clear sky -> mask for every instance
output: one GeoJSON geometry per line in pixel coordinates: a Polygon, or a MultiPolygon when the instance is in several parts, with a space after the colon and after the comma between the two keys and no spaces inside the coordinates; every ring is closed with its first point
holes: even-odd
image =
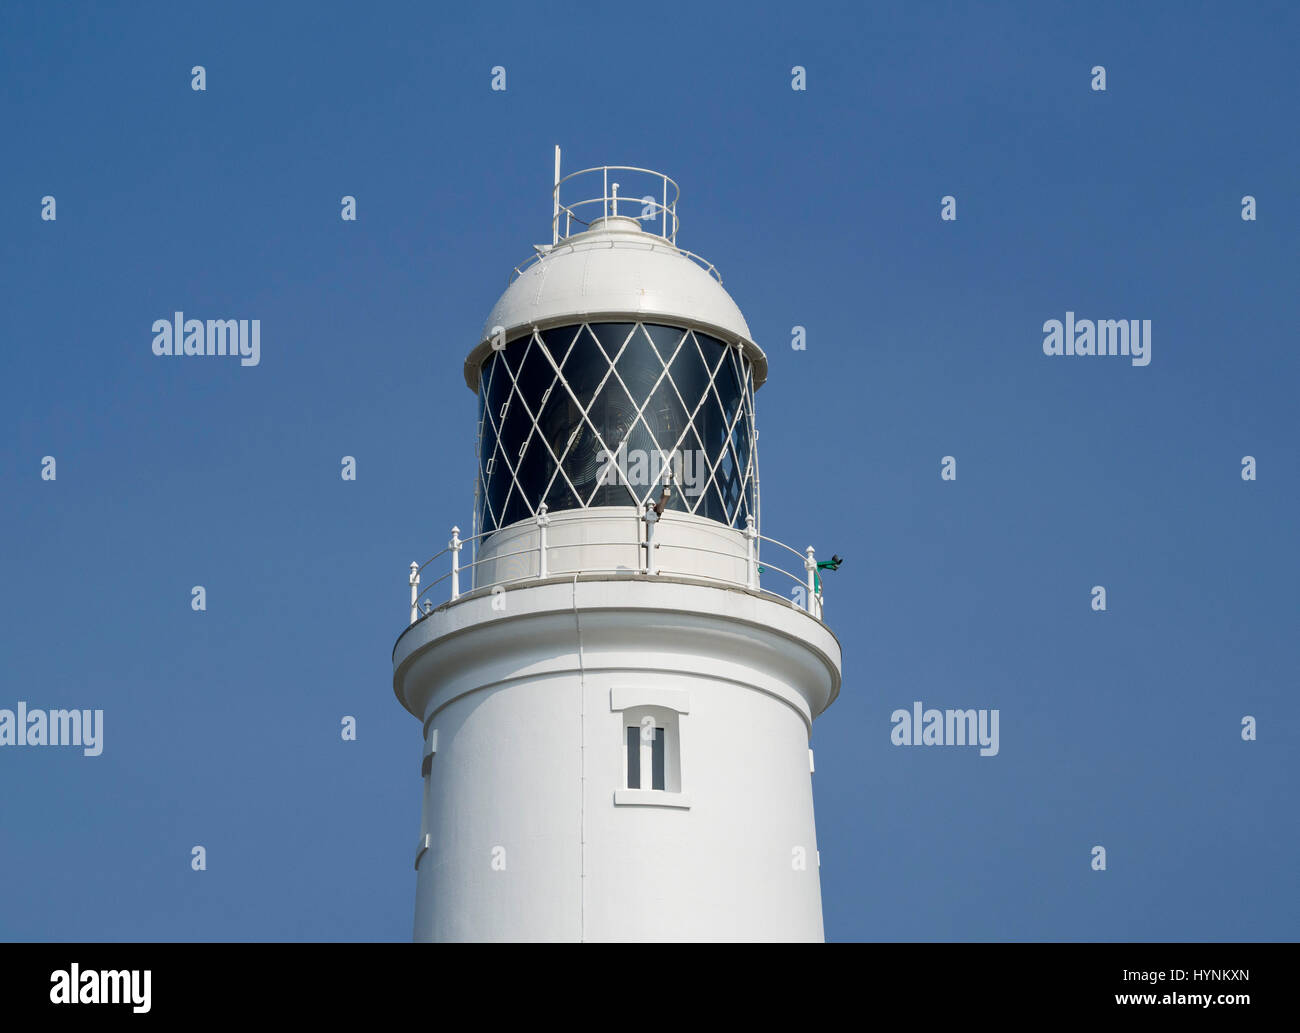
{"type": "Polygon", "coordinates": [[[511,269],[549,235],[552,146],[561,144],[567,170],[605,163],[659,168],[682,184],[680,244],[714,261],[771,363],[757,399],[765,534],[847,559],[826,581],[826,618],[844,645],[844,689],[815,727],[815,789],[826,934],[831,940],[1296,940],[1298,900],[1297,362],[1297,10],[1294,4],[679,4],[574,6],[532,3],[388,4],[5,4],[0,8],[0,397],[5,420],[0,465],[0,706],[103,708],[105,751],[0,747],[0,939],[401,940],[410,938],[420,800],[419,726],[392,697],[390,650],[406,619],[407,571],[471,521],[475,406],[460,369],[511,269]],[[154,357],[151,326],[173,314],[261,319],[261,363],[154,357]],[[999,709],[1000,751],[892,745],[892,711],[928,706],[999,709]],[[1152,360],[1044,355],[1043,323],[1076,318],[1151,320],[1152,360]],[[339,219],[343,194],[357,198],[357,222],[339,219]],[[340,740],[342,716],[356,717],[358,741],[340,740]],[[190,870],[193,845],[206,846],[207,871],[190,870]],[[356,482],[340,479],[342,456],[357,458],[356,482]],[[207,588],[207,611],[191,610],[192,586],[207,588]],[[792,326],[807,327],[807,350],[790,348],[792,326]],[[956,198],[957,221],[940,220],[943,196],[956,198]],[[494,65],[506,67],[506,91],[489,89],[494,65]]]}

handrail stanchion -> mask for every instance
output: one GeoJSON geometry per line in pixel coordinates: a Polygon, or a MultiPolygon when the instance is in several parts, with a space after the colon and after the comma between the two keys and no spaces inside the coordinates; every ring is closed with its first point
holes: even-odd
{"type": "Polygon", "coordinates": [[[817,601],[815,583],[817,566],[813,547],[809,546],[806,550],[805,567],[807,574],[807,587],[808,599],[806,608],[810,615],[817,617],[817,601]]]}
{"type": "Polygon", "coordinates": [[[459,537],[459,528],[455,525],[452,530],[452,537],[448,545],[451,552],[451,598],[454,602],[460,595],[459,583],[459,553],[462,547],[462,543],[459,537]]]}
{"type": "Polygon", "coordinates": [[[646,525],[646,573],[652,575],[656,574],[654,532],[655,525],[659,518],[653,503],[647,503],[646,512],[644,518],[646,525]]]}
{"type": "Polygon", "coordinates": [[[417,605],[418,593],[418,588],[420,580],[419,571],[419,564],[412,560],[410,567],[409,583],[410,585],[410,624],[414,624],[418,618],[418,609],[417,605]]]}
{"type": "Polygon", "coordinates": [[[675,227],[672,237],[669,237],[668,226],[668,180],[666,175],[663,175],[663,236],[673,242],[675,241],[675,227]]]}
{"type": "Polygon", "coordinates": [[[557,245],[559,237],[559,198],[561,154],[560,147],[556,144],[555,151],[555,161],[553,219],[553,237],[552,246],[557,245]]]}
{"type": "Polygon", "coordinates": [[[538,579],[548,578],[548,530],[550,519],[547,513],[548,506],[543,502],[539,507],[536,517],[536,522],[539,529],[539,556],[538,579]]]}
{"type": "Polygon", "coordinates": [[[747,589],[756,590],[758,586],[757,555],[756,547],[758,535],[755,525],[754,515],[747,515],[746,522],[745,535],[747,542],[747,589]]]}

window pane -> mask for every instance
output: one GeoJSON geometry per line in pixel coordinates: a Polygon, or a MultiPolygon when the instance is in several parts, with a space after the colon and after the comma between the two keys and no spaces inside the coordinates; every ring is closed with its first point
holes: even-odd
{"type": "Polygon", "coordinates": [[[652,747],[652,789],[659,790],[665,790],[665,746],[664,729],[656,726],[654,741],[652,747]]]}
{"type": "Polygon", "coordinates": [[[631,726],[626,728],[627,778],[627,789],[640,789],[640,729],[636,726],[631,726]]]}

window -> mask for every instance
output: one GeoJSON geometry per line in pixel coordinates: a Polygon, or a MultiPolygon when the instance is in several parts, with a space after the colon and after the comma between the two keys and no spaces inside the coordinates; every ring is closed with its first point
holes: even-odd
{"type": "Polygon", "coordinates": [[[479,374],[478,527],[488,533],[533,515],[544,500],[550,512],[599,506],[637,506],[659,496],[659,469],[638,466],[636,457],[670,457],[680,482],[667,505],[740,529],[757,509],[757,493],[752,366],[742,349],[702,332],[660,324],[595,322],[556,327],[518,337],[486,358],[479,374]],[[625,475],[615,482],[608,479],[608,458],[624,455],[625,475]]]}
{"type": "Polygon", "coordinates": [[[647,716],[640,725],[626,727],[626,764],[627,776],[626,789],[665,790],[665,762],[666,746],[665,729],[654,725],[652,717],[647,716]]]}
{"type": "Polygon", "coordinates": [[[611,709],[620,719],[615,727],[621,729],[621,772],[614,795],[615,805],[631,805],[690,808],[690,799],[683,791],[683,742],[681,734],[682,716],[689,712],[689,696],[685,691],[665,688],[616,687],[611,690],[611,709]]]}

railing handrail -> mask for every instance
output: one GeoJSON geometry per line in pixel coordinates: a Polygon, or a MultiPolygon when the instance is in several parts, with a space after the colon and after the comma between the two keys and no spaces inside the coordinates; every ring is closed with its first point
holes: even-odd
{"type": "MultiPolygon", "coordinates": [[[[454,550],[450,544],[447,547],[432,556],[422,564],[419,564],[416,569],[418,573],[423,571],[429,564],[454,550]]],[[[458,538],[460,545],[468,544],[478,540],[493,532],[480,532],[479,534],[465,538],[458,538]]],[[[458,535],[458,531],[454,527],[453,531],[458,535]]]]}
{"type": "Polygon", "coordinates": [[[556,185],[556,189],[570,180],[589,173],[617,171],[628,171],[647,174],[664,180],[674,188],[674,205],[680,196],[680,190],[675,180],[658,171],[640,167],[617,165],[597,166],[572,172],[562,177],[556,185]]]}
{"type": "MultiPolygon", "coordinates": [[[[556,579],[571,579],[574,575],[611,574],[652,577],[639,566],[633,570],[627,567],[586,567],[553,573],[549,576],[556,579]]],[[[735,580],[694,571],[659,568],[658,573],[716,583],[734,587],[745,587],[742,583],[735,580]]],[[[496,580],[476,587],[474,591],[525,581],[536,581],[539,577],[534,573],[496,580]]],[[[756,591],[773,596],[791,605],[797,606],[789,597],[760,586],[756,591]]],[[[767,566],[765,571],[783,574],[801,585],[803,581],[784,569],[767,566]]],[[[450,572],[428,585],[429,590],[450,576],[450,572]]],[[[422,602],[427,591],[419,597],[422,602]]]]}
{"type": "Polygon", "coordinates": [[[677,218],[674,205],[668,205],[656,200],[647,201],[645,197],[608,195],[606,196],[594,196],[567,203],[560,203],[559,211],[569,216],[572,222],[576,222],[584,227],[589,228],[597,219],[619,215],[616,209],[617,202],[624,202],[644,209],[649,203],[653,208],[653,215],[621,216],[627,218],[633,218],[641,222],[652,222],[665,214],[672,217],[674,224],[674,234],[654,234],[670,242],[674,240],[677,218]],[[577,209],[598,204],[602,205],[602,214],[585,219],[577,214],[577,209]]]}
{"type": "Polygon", "coordinates": [[[761,541],[766,541],[785,549],[793,554],[802,562],[805,558],[805,554],[779,541],[758,533],[757,538],[761,541]]]}
{"type": "MultiPolygon", "coordinates": [[[[717,281],[719,285],[724,284],[720,273],[714,265],[702,256],[677,246],[666,238],[658,235],[649,235],[653,238],[649,240],[627,240],[615,242],[611,241],[609,246],[634,247],[643,246],[650,249],[666,246],[675,252],[695,262],[717,281]]],[[[507,287],[520,277],[530,266],[566,248],[576,251],[576,245],[563,241],[547,250],[538,251],[514,267],[507,281],[507,287]]]]}

